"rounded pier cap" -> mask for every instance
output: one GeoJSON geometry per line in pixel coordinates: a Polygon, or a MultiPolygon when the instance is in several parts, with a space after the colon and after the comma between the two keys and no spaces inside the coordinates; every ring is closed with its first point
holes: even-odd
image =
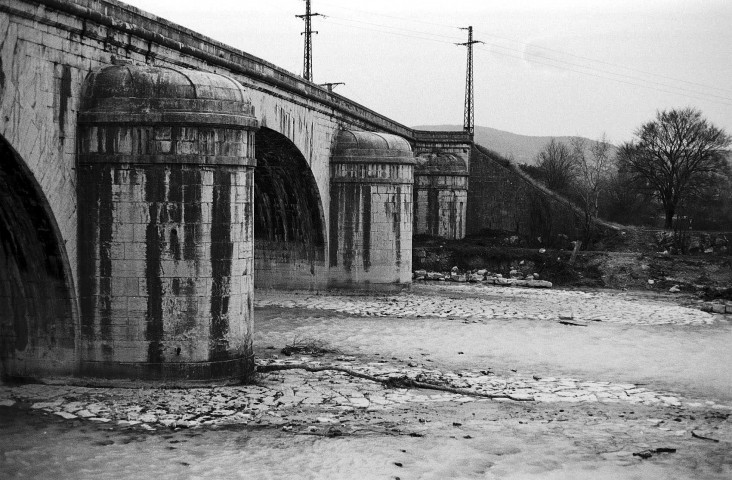
{"type": "Polygon", "coordinates": [[[251,102],[247,99],[244,87],[235,80],[220,74],[178,68],[125,64],[102,67],[90,73],[84,83],[81,94],[79,122],[84,123],[146,124],[153,123],[180,124],[210,124],[231,127],[256,128],[257,124],[251,102]]]}
{"type": "Polygon", "coordinates": [[[410,165],[415,163],[410,144],[402,137],[391,134],[346,130],[342,130],[338,135],[332,157],[332,162],[343,163],[392,163],[410,165]]]}
{"type": "Polygon", "coordinates": [[[450,153],[424,153],[415,157],[416,162],[415,169],[415,175],[436,175],[459,176],[468,176],[468,171],[464,160],[458,156],[450,153]]]}

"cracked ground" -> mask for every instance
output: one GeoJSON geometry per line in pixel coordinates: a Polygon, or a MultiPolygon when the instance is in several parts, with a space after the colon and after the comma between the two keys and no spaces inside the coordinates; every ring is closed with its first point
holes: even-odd
{"type": "Polygon", "coordinates": [[[256,291],[254,343],[260,372],[255,385],[164,388],[146,384],[92,386],[57,382],[0,387],[0,472],[4,478],[402,478],[608,478],[732,478],[732,325],[728,316],[714,315],[683,306],[683,298],[623,292],[588,292],[476,286],[416,285],[410,292],[396,295],[359,295],[256,291]],[[315,345],[322,348],[284,355],[281,350],[288,345],[315,345]]]}

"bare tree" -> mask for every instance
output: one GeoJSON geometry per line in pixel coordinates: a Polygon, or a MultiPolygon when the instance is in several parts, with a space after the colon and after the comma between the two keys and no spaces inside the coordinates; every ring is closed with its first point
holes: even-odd
{"type": "Polygon", "coordinates": [[[565,144],[553,138],[545,145],[543,150],[537,155],[537,168],[546,186],[551,189],[558,192],[566,193],[573,182],[575,173],[575,166],[570,148],[565,144]]]}
{"type": "Polygon", "coordinates": [[[611,154],[611,146],[607,141],[606,137],[603,133],[602,138],[594,142],[588,142],[582,137],[573,137],[570,142],[576,174],[575,184],[577,193],[581,200],[582,207],[584,212],[585,222],[584,228],[587,242],[589,241],[593,231],[593,226],[599,215],[599,198],[602,190],[606,187],[612,163],[611,154]]]}
{"type": "Polygon", "coordinates": [[[636,139],[623,145],[618,152],[618,161],[634,175],[644,180],[655,196],[662,204],[665,214],[665,228],[672,228],[674,216],[680,203],[705,188],[711,178],[725,168],[725,155],[732,139],[725,131],[713,125],[703,118],[700,111],[690,108],[679,110],[675,109],[657,112],[656,119],[642,125],[635,133],[636,139]]]}

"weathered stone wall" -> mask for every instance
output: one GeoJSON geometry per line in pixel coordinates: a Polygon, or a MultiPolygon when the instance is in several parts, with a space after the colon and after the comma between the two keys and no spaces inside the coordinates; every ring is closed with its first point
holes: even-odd
{"type": "Polygon", "coordinates": [[[559,234],[574,239],[581,239],[583,235],[583,216],[576,206],[534,183],[523,175],[516,167],[496,158],[489,152],[479,147],[473,149],[469,178],[470,186],[467,197],[467,234],[477,234],[485,230],[512,232],[518,235],[528,237],[533,241],[542,240],[538,243],[551,245],[557,242],[559,234]]]}

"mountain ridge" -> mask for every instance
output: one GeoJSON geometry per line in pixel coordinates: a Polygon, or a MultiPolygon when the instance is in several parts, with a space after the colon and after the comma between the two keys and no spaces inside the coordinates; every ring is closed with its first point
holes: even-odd
{"type": "MultiPolygon", "coordinates": [[[[552,138],[565,143],[569,144],[570,140],[579,136],[530,136],[517,134],[488,127],[475,126],[475,142],[517,163],[535,165],[537,155],[552,138]]],[[[417,130],[440,131],[458,131],[463,129],[462,125],[424,125],[412,127],[417,130]]],[[[585,137],[578,137],[594,143],[596,141],[585,137]]]]}

